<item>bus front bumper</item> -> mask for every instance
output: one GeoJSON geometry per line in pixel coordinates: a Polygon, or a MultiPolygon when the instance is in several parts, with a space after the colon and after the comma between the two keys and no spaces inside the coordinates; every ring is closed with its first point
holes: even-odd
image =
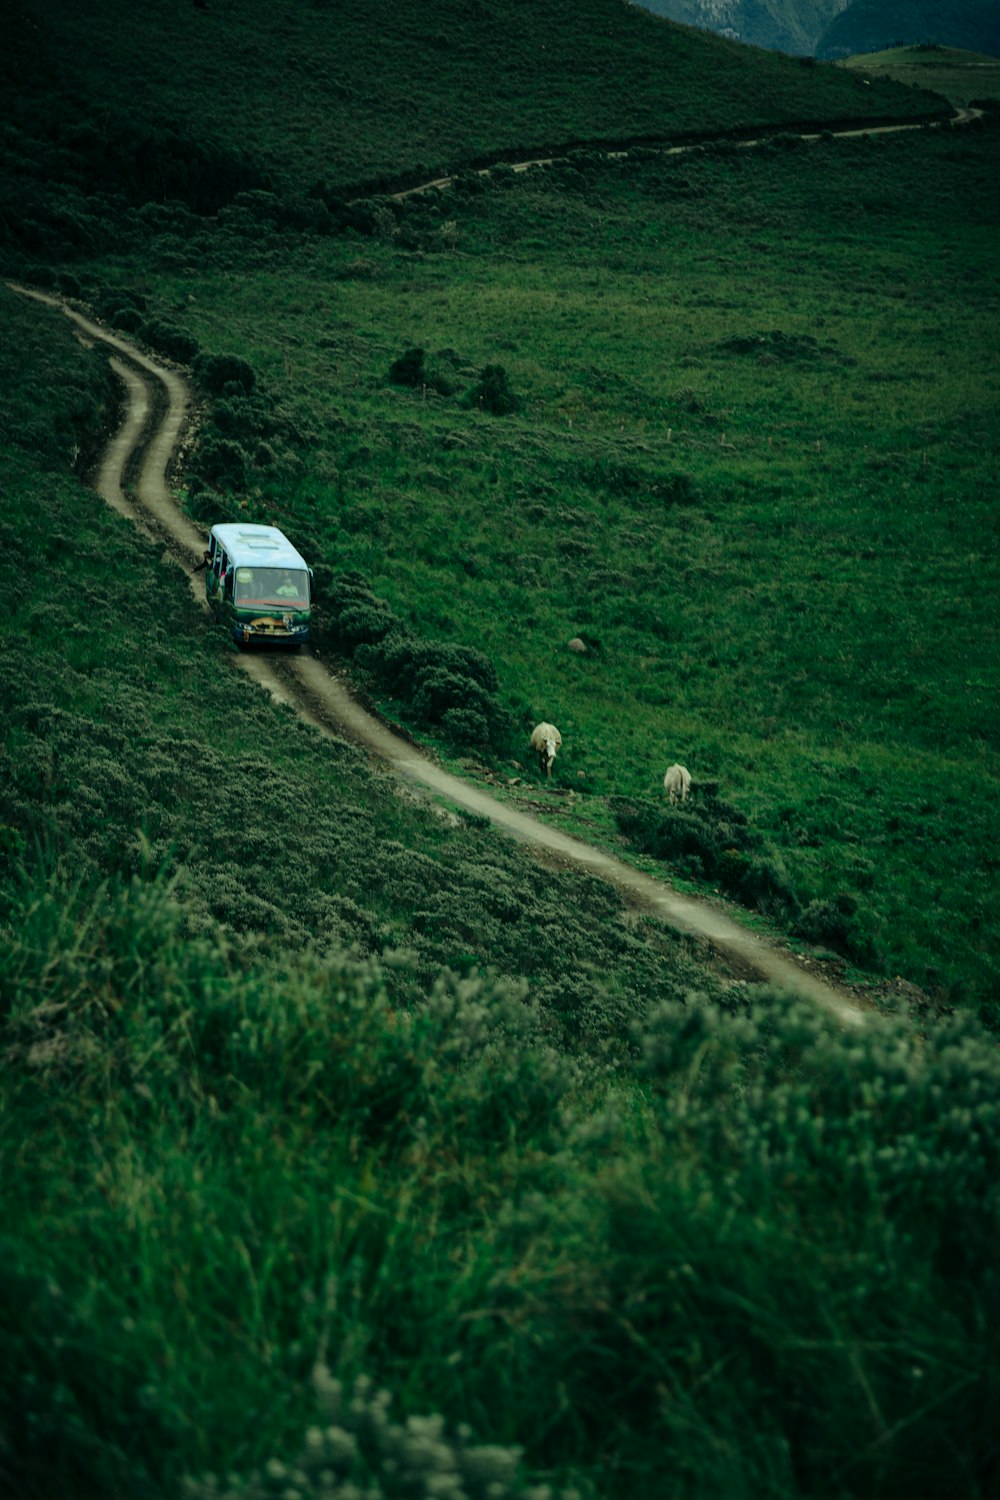
{"type": "Polygon", "coordinates": [[[237,645],[267,644],[298,646],[309,639],[309,622],[298,623],[288,615],[281,617],[259,617],[249,621],[238,621],[232,625],[232,636],[237,645]]]}

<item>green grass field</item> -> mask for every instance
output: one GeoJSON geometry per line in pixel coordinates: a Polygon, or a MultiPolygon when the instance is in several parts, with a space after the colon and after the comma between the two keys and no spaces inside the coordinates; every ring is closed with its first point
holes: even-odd
{"type": "Polygon", "coordinates": [[[860,73],[873,80],[891,78],[898,82],[941,94],[957,107],[979,102],[1000,100],[1000,59],[955,48],[928,46],[888,48],[882,52],[856,55],[843,60],[838,66],[860,73]]]}
{"type": "MultiPolygon", "coordinates": [[[[271,443],[264,465],[243,470],[260,513],[279,519],[333,573],[357,569],[418,636],[470,645],[493,660],[515,725],[551,717],[565,734],[556,783],[579,792],[584,828],[607,823],[608,798],[656,799],[665,766],[678,757],[745,812],[766,840],[796,912],[850,909],[849,933],[832,917],[832,945],[867,967],[901,973],[944,1001],[991,1005],[997,932],[992,892],[996,722],[996,562],[991,530],[997,379],[992,330],[997,304],[993,138],[946,133],[622,161],[587,160],[382,208],[384,228],[368,238],[306,240],[234,214],[226,233],[179,248],[168,235],[160,269],[126,256],[95,269],[102,281],[141,288],[206,350],[229,349],[249,362],[301,441],[284,461],[271,443]],[[500,363],[521,407],[500,418],[465,404],[479,369],[500,363]],[[422,347],[443,389],[394,385],[389,367],[407,348],[422,347]],[[581,633],[592,645],[584,658],[565,649],[581,633]]],[[[207,523],[225,504],[215,483],[193,487],[192,507],[207,523]]],[[[511,773],[524,742],[506,738],[495,764],[511,773]]],[[[694,860],[674,873],[713,876],[694,860]]],[[[388,702],[418,732],[421,719],[388,702]]]]}
{"type": "Polygon", "coordinates": [[[702,945],[628,912],[608,887],[546,868],[489,828],[406,793],[346,741],[322,738],[252,685],[192,601],[184,575],[82,483],[118,401],[104,358],[76,341],[65,318],[0,287],[0,542],[7,581],[0,698],[0,1489],[41,1497],[555,1500],[897,1500],[992,1500],[997,1484],[997,778],[997,135],[993,126],[662,154],[577,152],[546,169],[473,175],[469,162],[576,143],[929,111],[927,96],[682,32],[622,6],[245,6],[92,11],[47,0],[17,10],[5,59],[3,274],[60,290],[199,379],[200,439],[176,476],[178,497],[200,523],[249,515],[282,525],[314,564],[322,590],[319,649],[444,762],[812,952],[869,991],[878,1006],[855,1032],[734,975],[702,945]],[[686,813],[665,809],[661,775],[675,758],[717,789],[686,813]],[[526,764],[527,729],[544,715],[564,733],[551,789],[526,764]],[[453,188],[399,201],[373,191],[429,168],[458,171],[453,188]]]}

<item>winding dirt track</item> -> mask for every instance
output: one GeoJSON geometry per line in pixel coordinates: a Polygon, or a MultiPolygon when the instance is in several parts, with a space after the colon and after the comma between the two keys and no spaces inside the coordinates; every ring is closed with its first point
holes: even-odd
{"type": "MultiPolygon", "coordinates": [[[[637,871],[607,853],[548,826],[446,772],[362,708],[351,695],[344,679],[314,656],[303,654],[279,662],[272,656],[242,652],[233,658],[240,668],[324,735],[348,738],[364,746],[402,778],[463,809],[484,817],[558,866],[583,870],[615,886],[633,908],[652,914],[673,928],[705,938],[744,974],[791,990],[825,1008],[843,1024],[861,1025],[865,1014],[855,1001],[709,904],[679,893],[664,882],[637,871]]],[[[176,372],[161,365],[53,296],[15,285],[11,288],[69,315],[85,343],[102,343],[110,347],[112,368],[125,385],[125,416],[122,426],[109,443],[97,476],[97,489],[107,503],[164,544],[185,572],[197,600],[204,602],[201,577],[190,570],[203,556],[205,536],[184,516],[171,495],[167,479],[168,467],[190,415],[190,401],[185,383],[176,372]],[[140,463],[129,497],[125,493],[125,471],[133,472],[136,459],[140,463]]]]}
{"type": "MultiPolygon", "coordinates": [[[[950,120],[911,121],[832,129],[825,132],[796,132],[801,140],[809,142],[820,140],[824,134],[844,138],[967,125],[983,117],[983,109],[971,107],[958,107],[950,120]]],[[[391,197],[399,201],[435,189],[447,189],[456,179],[448,174],[393,193],[391,197]]],[[[534,167],[547,167],[567,159],[565,155],[551,155],[506,164],[516,173],[523,173],[534,167]]],[[[708,139],[698,143],[646,147],[664,156],[675,156],[694,152],[711,143],[708,139]]],[[[733,140],[732,144],[739,148],[754,148],[774,138],[772,132],[759,136],[733,140]]],[[[593,152],[613,160],[627,157],[630,153],[629,148],[603,151],[595,145],[593,152]]],[[[475,175],[487,177],[494,168],[489,166],[473,170],[475,175]]]]}

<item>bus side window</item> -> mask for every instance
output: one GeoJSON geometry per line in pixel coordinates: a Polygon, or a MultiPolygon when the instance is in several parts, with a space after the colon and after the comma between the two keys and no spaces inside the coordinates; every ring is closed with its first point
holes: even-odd
{"type": "Polygon", "coordinates": [[[234,587],[234,569],[229,559],[223,554],[222,569],[222,581],[226,597],[232,600],[234,587]]]}

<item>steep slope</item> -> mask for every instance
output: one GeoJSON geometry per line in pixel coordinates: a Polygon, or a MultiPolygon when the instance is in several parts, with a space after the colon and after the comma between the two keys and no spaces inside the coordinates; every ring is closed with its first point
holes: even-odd
{"type": "Polygon", "coordinates": [[[915,44],[936,45],[1000,56],[1000,10],[994,0],[852,0],[851,4],[832,20],[822,33],[816,48],[817,57],[835,59],[858,53],[872,52],[887,47],[915,44]]]}
{"type": "Polygon", "coordinates": [[[513,874],[520,857],[483,830],[406,801],[346,742],[320,741],[230,670],[224,643],[199,620],[181,574],[70,475],[69,458],[109,395],[100,356],[77,346],[64,319],[0,292],[10,358],[0,370],[6,630],[0,665],[0,1179],[0,1487],[17,1499],[355,1497],[460,1494],[471,1500],[646,1500],[669,1471],[675,1500],[727,1500],[739,1492],[812,1500],[832,1468],[853,1475],[852,1494],[904,1494],[917,1465],[925,1494],[982,1495],[994,1460],[1000,1067],[995,1046],[962,1016],[916,1029],[901,1015],[847,1033],[774,995],[671,996],[693,964],[680,944],[648,954],[649,1007],[631,1032],[622,1007],[644,935],[623,929],[606,891],[549,873],[532,888],[513,874]],[[471,972],[469,944],[524,929],[523,984],[471,972]],[[603,1037],[593,1031],[598,990],[606,985],[603,1037]],[[596,941],[618,952],[616,982],[596,941]]]}
{"type": "MultiPolygon", "coordinates": [[[[455,166],[475,142],[508,147],[594,111],[635,124],[648,58],[623,48],[610,74],[573,73],[570,33],[554,73],[540,50],[515,117],[494,85],[486,7],[369,3],[354,33],[371,44],[340,71],[322,28],[349,35],[344,0],[271,4],[272,34],[258,0],[109,1],[90,27],[61,2],[25,8],[5,97],[6,228],[31,279],[86,298],[95,314],[206,372],[201,442],[181,475],[193,519],[271,516],[353,586],[356,609],[325,607],[358,675],[415,642],[424,715],[449,700],[455,663],[495,661],[512,715],[556,717],[565,737],[551,785],[476,744],[460,769],[606,842],[616,806],[683,878],[792,904],[807,940],[882,963],[895,1001],[924,980],[950,1013],[876,1017],[859,1033],[705,969],[698,947],[626,912],[607,886],[535,864],[475,818],[415,802],[349,743],[321,737],[251,686],[192,601],[184,576],[71,474],[72,458],[111,406],[106,369],[59,315],[0,289],[0,530],[5,568],[0,717],[0,1492],[30,1500],[459,1495],[475,1500],[731,1500],[735,1496],[987,1496],[996,1483],[1000,1063],[967,1010],[996,993],[999,807],[996,528],[998,135],[987,127],[667,153],[583,154],[532,173],[463,174],[453,191],[335,208],[368,159],[408,173],[418,125],[455,166]],[[667,751],[719,789],[668,821],[661,785],[667,751]],[[468,397],[498,359],[519,407],[501,417],[468,397]],[[436,386],[397,385],[388,372],[421,346],[436,386]],[[297,190],[322,171],[331,185],[326,221],[297,190]],[[437,68],[416,22],[429,15],[441,41],[437,68]]],[[[816,110],[835,73],[701,39],[706,58],[738,58],[763,109],[768,76],[799,86],[816,110]]],[[[496,9],[535,45],[558,45],[548,26],[619,13],[584,1],[496,9]]],[[[697,121],[701,84],[678,53],[653,81],[697,121]]],[[[720,64],[707,116],[740,116],[739,73],[720,64]]],[[[919,97],[860,86],[874,110],[919,97]]],[[[643,21],[635,46],[671,27],[643,21]]]]}
{"type": "Polygon", "coordinates": [[[248,182],[302,192],[322,178],[331,188],[354,189],[502,155],[582,143],[734,130],[747,126],[919,113],[920,101],[890,85],[878,93],[839,73],[806,73],[788,59],[756,54],[716,37],[678,28],[619,0],[555,0],[541,7],[508,0],[466,6],[454,0],[304,6],[289,0],[216,0],[204,8],[152,0],[124,26],[115,10],[94,0],[19,0],[6,29],[3,89],[9,121],[8,160],[22,174],[37,170],[96,190],[112,181],[119,192],[214,205],[248,182]]]}

